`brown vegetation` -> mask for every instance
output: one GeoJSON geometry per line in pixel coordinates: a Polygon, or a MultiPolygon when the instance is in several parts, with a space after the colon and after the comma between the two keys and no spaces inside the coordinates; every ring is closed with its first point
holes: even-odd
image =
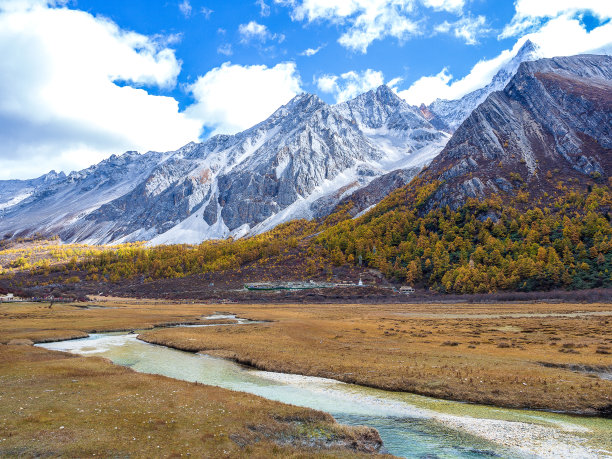
{"type": "Polygon", "coordinates": [[[174,380],[160,376],[139,374],[96,357],[78,357],[27,346],[0,345],[0,374],[3,382],[0,409],[0,457],[38,457],[45,456],[78,457],[92,456],[113,457],[177,457],[181,455],[200,457],[355,457],[363,455],[380,440],[375,430],[366,428],[350,428],[339,425],[327,414],[270,401],[248,394],[174,380]]]}
{"type": "Polygon", "coordinates": [[[45,456],[81,457],[94,455],[106,457],[170,457],[182,455],[206,457],[358,457],[374,451],[380,444],[380,438],[374,429],[341,426],[325,413],[269,401],[252,395],[150,375],[140,374],[97,357],[80,357],[33,347],[32,341],[45,341],[84,336],[86,331],[147,328],[156,324],[197,321],[201,317],[215,312],[214,307],[197,305],[171,305],[155,302],[114,301],[103,309],[84,309],[73,305],[21,304],[0,304],[0,344],[0,357],[0,457],[38,457],[45,456]]]}
{"type": "Polygon", "coordinates": [[[232,305],[231,310],[237,314],[275,322],[248,326],[199,329],[162,329],[144,333],[140,337],[146,341],[191,351],[201,351],[230,358],[265,370],[319,376],[385,389],[405,391],[442,398],[510,407],[556,410],[566,412],[609,416],[612,403],[612,381],[601,379],[595,373],[612,369],[612,357],[605,353],[612,343],[610,332],[612,317],[609,305],[541,305],[482,305],[308,305],[260,306],[232,305]]]}

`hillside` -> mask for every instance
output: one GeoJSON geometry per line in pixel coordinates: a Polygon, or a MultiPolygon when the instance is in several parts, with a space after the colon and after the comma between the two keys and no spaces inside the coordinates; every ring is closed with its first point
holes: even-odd
{"type": "Polygon", "coordinates": [[[463,292],[483,292],[508,289],[592,288],[612,286],[612,198],[610,192],[612,133],[612,58],[605,56],[576,56],[523,63],[504,91],[492,93],[457,130],[439,156],[407,186],[393,193],[361,219],[345,221],[321,234],[317,240],[329,256],[341,262],[351,262],[359,256],[390,277],[444,291],[463,292]]]}
{"type": "Polygon", "coordinates": [[[430,183],[438,181],[442,184],[426,208],[449,205],[453,209],[459,208],[470,197],[480,199],[495,194],[527,200],[533,205],[533,199],[547,201],[548,196],[564,194],[568,186],[583,190],[593,183],[606,184],[612,168],[612,56],[582,56],[548,59],[523,63],[504,91],[492,93],[459,127],[445,148],[420,178],[430,183]]]}

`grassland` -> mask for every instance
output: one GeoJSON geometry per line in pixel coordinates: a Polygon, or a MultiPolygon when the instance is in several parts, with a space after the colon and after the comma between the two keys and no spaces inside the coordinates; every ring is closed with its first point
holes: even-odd
{"type": "Polygon", "coordinates": [[[391,390],[401,390],[443,398],[502,406],[543,409],[610,417],[612,382],[592,374],[612,369],[611,304],[540,304],[298,305],[187,304],[158,301],[107,299],[90,310],[70,304],[0,304],[0,396],[0,455],[139,456],[187,454],[215,457],[229,456],[354,456],[376,443],[376,432],[339,426],[324,414],[271,402],[249,395],[134,372],[94,357],[78,357],[14,343],[65,339],[96,331],[148,329],[140,333],[143,340],[186,350],[204,352],[233,359],[262,369],[326,377],[391,390]],[[220,311],[269,322],[231,327],[151,329],[156,325],[200,321],[202,317],[220,311]]]}
{"type": "Polygon", "coordinates": [[[113,309],[84,309],[66,305],[16,304],[0,304],[0,355],[0,457],[33,457],[50,456],[77,457],[92,456],[115,457],[177,457],[182,456],[219,457],[359,457],[372,450],[381,441],[375,430],[366,428],[351,428],[339,425],[328,414],[274,402],[250,395],[151,375],[140,374],[97,357],[81,357],[14,343],[51,340],[79,336],[88,331],[149,327],[155,324],[192,320],[213,311],[201,306],[152,303],[144,305],[113,303],[113,309]]]}
{"type": "Polygon", "coordinates": [[[471,305],[276,305],[272,306],[230,305],[231,311],[239,315],[273,322],[247,326],[200,329],[162,329],[144,333],[140,337],[149,342],[226,357],[265,370],[325,377],[385,389],[411,392],[435,397],[508,407],[542,409],[573,413],[610,416],[612,407],[612,381],[600,378],[597,374],[612,371],[612,309],[609,304],[493,304],[471,305]]]}

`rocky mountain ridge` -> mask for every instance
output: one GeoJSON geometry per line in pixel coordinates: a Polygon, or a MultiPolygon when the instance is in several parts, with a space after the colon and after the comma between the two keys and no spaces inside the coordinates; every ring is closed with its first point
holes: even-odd
{"type": "Polygon", "coordinates": [[[601,55],[581,55],[570,57],[561,57],[522,63],[517,72],[503,91],[494,92],[470,115],[456,131],[444,149],[419,177],[428,182],[437,181],[441,184],[425,210],[448,205],[453,209],[460,207],[469,198],[481,199],[493,194],[507,195],[512,198],[526,192],[531,200],[554,195],[568,182],[584,186],[589,183],[606,183],[612,172],[612,57],[601,55]]]}
{"type": "Polygon", "coordinates": [[[541,59],[543,55],[538,45],[527,39],[513,58],[507,62],[493,77],[490,83],[483,87],[469,93],[456,100],[451,100],[437,99],[427,107],[422,104],[421,111],[428,120],[436,125],[440,128],[446,129],[450,132],[454,132],[459,126],[472,112],[479,105],[493,92],[503,90],[510,80],[516,73],[521,63],[541,59]]]}
{"type": "Polygon", "coordinates": [[[387,87],[383,86],[344,104],[330,106],[314,95],[300,94],[260,124],[235,135],[217,135],[202,143],[191,143],[174,152],[137,154],[133,152],[111,158],[83,171],[57,177],[49,182],[16,181],[0,184],[0,201],[4,206],[0,221],[0,232],[5,235],[58,234],[62,240],[71,242],[106,243],[147,240],[154,244],[185,242],[196,243],[209,239],[259,233],[294,218],[311,218],[329,213],[341,199],[378,177],[398,168],[422,168],[441,150],[449,136],[432,126],[415,107],[409,106],[387,87]]]}

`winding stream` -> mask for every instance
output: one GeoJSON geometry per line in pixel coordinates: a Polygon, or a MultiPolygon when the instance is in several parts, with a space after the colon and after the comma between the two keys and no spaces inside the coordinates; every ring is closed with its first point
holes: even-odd
{"type": "Polygon", "coordinates": [[[254,394],[270,399],[329,412],[341,423],[351,425],[368,425],[378,430],[388,451],[396,456],[424,458],[535,457],[612,458],[612,419],[574,417],[551,413],[505,409],[438,400],[406,393],[399,393],[373,389],[322,378],[261,371],[246,367],[224,359],[181,351],[139,341],[135,333],[91,334],[88,338],[41,344],[46,349],[106,357],[116,364],[127,366],[139,372],[165,375],[172,378],[201,383],[254,394]]]}

